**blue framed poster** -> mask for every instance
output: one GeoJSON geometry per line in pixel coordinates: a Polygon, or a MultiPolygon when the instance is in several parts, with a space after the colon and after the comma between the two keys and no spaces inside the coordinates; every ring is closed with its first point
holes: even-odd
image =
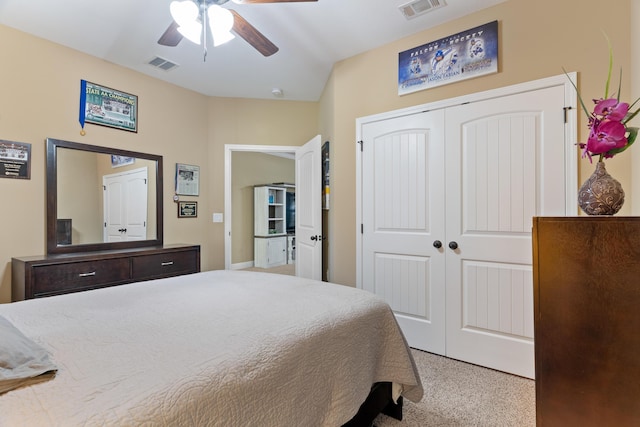
{"type": "Polygon", "coordinates": [[[84,127],[85,123],[90,123],[119,129],[133,132],[137,132],[138,96],[130,94],[113,89],[83,80],[81,79],[79,120],[84,133],[84,127]]]}
{"type": "Polygon", "coordinates": [[[494,21],[399,53],[398,74],[398,94],[402,95],[484,75],[498,72],[498,21],[494,21]]]}

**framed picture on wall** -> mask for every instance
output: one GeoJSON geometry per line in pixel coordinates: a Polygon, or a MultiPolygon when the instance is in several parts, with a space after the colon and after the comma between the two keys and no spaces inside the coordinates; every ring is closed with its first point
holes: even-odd
{"type": "Polygon", "coordinates": [[[133,132],[137,132],[137,122],[138,100],[137,96],[103,86],[81,79],[79,120],[84,130],[84,123],[90,123],[119,129],[133,132]]]}
{"type": "Polygon", "coordinates": [[[175,193],[180,195],[199,196],[199,166],[176,163],[175,188],[175,193]]]}
{"type": "Polygon", "coordinates": [[[0,177],[7,178],[30,179],[30,167],[31,163],[30,159],[31,155],[31,144],[0,140],[0,177]]]}
{"type": "Polygon", "coordinates": [[[197,217],[197,201],[178,201],[178,218],[193,218],[197,217]]]}
{"type": "Polygon", "coordinates": [[[111,164],[113,168],[129,165],[134,164],[135,162],[135,158],[133,157],[129,157],[117,155],[111,155],[111,164]]]}
{"type": "Polygon", "coordinates": [[[431,41],[427,43],[399,53],[398,58],[398,94],[403,95],[484,75],[498,72],[498,20],[477,27],[462,31],[438,40],[431,41]]]}

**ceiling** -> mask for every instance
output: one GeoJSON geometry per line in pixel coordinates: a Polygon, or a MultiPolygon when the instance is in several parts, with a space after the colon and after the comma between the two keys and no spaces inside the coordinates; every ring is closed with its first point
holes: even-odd
{"type": "Polygon", "coordinates": [[[230,1],[223,6],[237,12],[280,48],[271,57],[264,57],[239,36],[223,46],[215,47],[209,42],[207,58],[204,62],[203,48],[184,39],[175,47],[160,46],[157,41],[172,21],[169,10],[170,0],[0,0],[0,24],[8,26],[194,91],[210,96],[250,98],[273,98],[272,89],[279,88],[284,93],[282,99],[310,101],[318,101],[334,64],[341,60],[507,0],[438,0],[447,4],[408,21],[398,9],[410,0],[320,0],[313,2],[249,4],[240,5],[230,1]],[[157,56],[179,65],[166,72],[147,63],[157,56]]]}

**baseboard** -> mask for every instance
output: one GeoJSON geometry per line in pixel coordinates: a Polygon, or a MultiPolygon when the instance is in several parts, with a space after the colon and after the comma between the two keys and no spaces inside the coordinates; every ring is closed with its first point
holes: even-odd
{"type": "Polygon", "coordinates": [[[254,261],[248,261],[246,262],[231,264],[231,270],[240,270],[248,268],[254,267],[254,261]]]}

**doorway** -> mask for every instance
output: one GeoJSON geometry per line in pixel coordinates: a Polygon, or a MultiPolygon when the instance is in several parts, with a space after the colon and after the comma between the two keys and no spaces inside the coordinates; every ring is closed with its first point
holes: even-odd
{"type": "Polygon", "coordinates": [[[275,180],[295,184],[295,147],[287,146],[232,145],[225,145],[225,269],[242,269],[253,267],[253,209],[247,209],[253,205],[253,185],[272,184],[275,180]],[[256,164],[260,164],[260,168],[268,168],[290,169],[291,173],[286,172],[280,173],[267,172],[263,177],[269,176],[273,182],[268,182],[260,177],[261,173],[257,172],[255,180],[260,182],[247,182],[240,184],[243,188],[239,189],[234,184],[234,168],[240,167],[239,162],[247,163],[254,170],[256,164]],[[242,245],[241,250],[236,246],[242,245]],[[262,157],[265,161],[261,162],[262,157]]]}
{"type": "Polygon", "coordinates": [[[284,146],[225,145],[225,256],[225,269],[233,269],[232,259],[233,215],[232,190],[233,164],[232,153],[241,152],[267,153],[273,155],[292,155],[295,160],[295,187],[296,191],[295,204],[295,237],[296,255],[295,270],[297,276],[318,280],[322,279],[322,238],[321,203],[322,195],[320,190],[322,182],[321,169],[321,135],[317,136],[298,147],[284,146]]]}

